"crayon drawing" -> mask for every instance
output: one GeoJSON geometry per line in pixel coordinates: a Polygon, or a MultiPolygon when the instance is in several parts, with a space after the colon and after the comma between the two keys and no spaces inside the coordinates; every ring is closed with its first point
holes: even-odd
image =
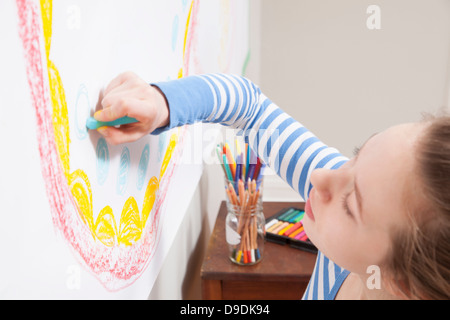
{"type": "MultiPolygon", "coordinates": [[[[10,21],[16,23],[16,33],[21,53],[17,55],[23,62],[30,104],[25,112],[33,112],[34,128],[26,128],[30,137],[34,137],[37,151],[39,164],[42,178],[33,182],[33,188],[42,189],[47,198],[48,207],[35,209],[45,219],[47,213],[57,237],[62,239],[76,261],[103,289],[105,293],[118,293],[135,286],[136,281],[143,277],[149,282],[141,281],[137,290],[141,296],[148,294],[162,264],[162,260],[176,235],[164,233],[164,221],[182,221],[183,213],[172,203],[182,203],[186,206],[193,191],[186,196],[174,187],[174,183],[185,183],[186,187],[193,190],[202,171],[182,162],[184,151],[193,141],[185,138],[190,132],[189,126],[173,129],[157,136],[150,135],[134,143],[117,146],[108,145],[98,132],[86,128],[85,121],[97,108],[101,89],[118,73],[129,70],[140,72],[151,81],[174,79],[205,71],[224,71],[218,65],[218,55],[204,54],[203,49],[205,35],[212,36],[208,29],[221,14],[221,1],[210,2],[175,0],[162,3],[157,1],[137,1],[131,5],[121,0],[110,1],[107,8],[98,1],[82,1],[76,4],[68,1],[36,0],[12,0],[16,16],[10,21]],[[144,25],[134,40],[129,37],[137,28],[133,23],[144,25]],[[182,180],[188,171],[196,177],[191,182],[182,180]],[[153,29],[160,25],[166,25],[164,34],[153,29]],[[96,22],[100,12],[104,12],[101,23],[96,22]]],[[[228,59],[242,65],[242,58],[230,55],[228,59]]],[[[68,270],[78,270],[70,264],[68,270]]],[[[89,284],[84,292],[96,284],[89,284]]],[[[176,230],[178,222],[170,228],[176,230]]],[[[227,30],[216,26],[222,32],[227,30]]],[[[218,37],[213,42],[220,42],[218,37]]]]}
{"type": "MultiPolygon", "coordinates": [[[[64,88],[57,67],[50,58],[52,26],[52,0],[41,0],[40,4],[45,48],[45,57],[41,58],[40,45],[39,9],[34,1],[17,0],[21,36],[28,65],[28,81],[34,100],[34,106],[38,121],[39,144],[41,151],[41,161],[49,199],[53,204],[53,221],[85,262],[107,289],[117,290],[133,282],[142,271],[152,255],[153,249],[157,242],[160,210],[167,191],[168,182],[175,168],[172,156],[180,154],[176,147],[180,140],[176,133],[172,135],[161,165],[161,171],[159,177],[153,176],[148,180],[143,203],[139,206],[134,197],[130,196],[124,204],[121,212],[113,212],[110,206],[105,206],[97,215],[93,210],[93,195],[91,185],[91,178],[80,168],[72,169],[70,163],[70,143],[68,111],[64,88]],[[46,78],[42,73],[46,70],[48,74],[48,84],[44,83],[46,78]],[[120,215],[120,224],[116,225],[116,215],[120,215]],[[147,223],[151,212],[153,218],[147,223]]],[[[126,189],[130,167],[130,150],[124,146],[121,154],[116,190],[117,194],[123,195],[126,189]]],[[[103,184],[108,171],[109,163],[108,148],[104,140],[100,138],[97,145],[97,169],[99,184],[103,184]]],[[[144,171],[149,157],[144,154],[140,171],[144,171]]],[[[194,2],[192,2],[188,20],[186,24],[188,28],[194,2]]],[[[85,132],[78,127],[79,136],[84,137],[85,132]]],[[[184,42],[186,46],[189,33],[187,28],[184,42]]],[[[141,173],[139,184],[144,184],[143,179],[145,175],[141,173]]],[[[180,74],[187,72],[181,69],[180,74]]]]}

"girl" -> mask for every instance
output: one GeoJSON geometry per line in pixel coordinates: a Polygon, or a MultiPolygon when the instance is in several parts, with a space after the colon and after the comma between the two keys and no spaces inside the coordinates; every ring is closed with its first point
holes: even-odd
{"type": "Polygon", "coordinates": [[[132,73],[124,73],[115,78],[106,88],[101,102],[103,109],[95,114],[96,120],[109,121],[127,115],[140,121],[120,128],[106,127],[97,129],[109,143],[116,144],[134,141],[149,133],[157,134],[171,128],[200,121],[225,125],[242,131],[254,151],[283,179],[306,200],[304,224],[308,236],[319,250],[315,268],[303,299],[450,299],[450,252],[450,117],[441,117],[422,122],[397,125],[369,138],[350,161],[336,150],[325,145],[299,123],[286,114],[261,93],[260,89],[245,78],[221,74],[194,76],[150,86],[132,73]],[[375,289],[367,283],[374,271],[381,276],[381,287],[375,289]]]}

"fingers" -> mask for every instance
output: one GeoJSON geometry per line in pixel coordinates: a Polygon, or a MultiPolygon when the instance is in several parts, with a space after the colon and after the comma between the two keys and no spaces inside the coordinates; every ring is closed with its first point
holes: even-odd
{"type": "Polygon", "coordinates": [[[113,145],[135,141],[143,136],[152,132],[160,126],[168,124],[169,120],[169,113],[166,99],[162,93],[131,72],[127,72],[120,75],[111,81],[103,93],[101,105],[104,109],[97,111],[93,117],[99,121],[106,122],[112,121],[122,117],[127,116],[137,119],[138,123],[129,124],[118,127],[102,127],[97,130],[104,136],[107,142],[113,145]]]}
{"type": "Polygon", "coordinates": [[[106,88],[103,93],[104,95],[105,96],[111,92],[113,90],[119,87],[128,81],[131,80],[138,78],[137,75],[132,72],[128,71],[120,74],[110,82],[106,88]]]}
{"type": "Polygon", "coordinates": [[[123,101],[119,104],[128,106],[128,108],[122,109],[113,107],[103,110],[100,114],[100,116],[106,115],[103,119],[108,119],[108,117],[116,118],[125,115],[135,118],[139,121],[138,122],[117,127],[102,127],[98,129],[98,132],[104,136],[107,142],[114,145],[123,143],[132,142],[137,140],[153,131],[156,128],[154,110],[148,108],[145,102],[135,99],[131,99],[128,101],[123,101]],[[114,112],[119,109],[126,112],[122,114],[114,112]],[[129,108],[130,112],[126,113],[129,108]]]}
{"type": "Polygon", "coordinates": [[[120,117],[127,116],[134,117],[139,120],[140,111],[136,107],[136,100],[148,100],[152,97],[151,90],[151,86],[131,72],[127,72],[120,75],[111,81],[107,88],[104,90],[101,102],[103,109],[93,115],[98,121],[112,121],[120,117]]]}
{"type": "Polygon", "coordinates": [[[109,96],[103,99],[102,103],[104,108],[98,111],[94,114],[94,118],[99,121],[107,122],[108,121],[112,121],[124,116],[128,115],[130,108],[132,111],[133,100],[120,95],[116,95],[116,97],[109,96]],[[104,102],[107,98],[107,105],[105,108],[104,102]]]}
{"type": "Polygon", "coordinates": [[[115,145],[126,143],[133,142],[141,138],[148,133],[140,130],[136,130],[130,127],[129,131],[123,128],[118,129],[114,127],[99,127],[98,131],[104,137],[108,144],[115,145]]]}

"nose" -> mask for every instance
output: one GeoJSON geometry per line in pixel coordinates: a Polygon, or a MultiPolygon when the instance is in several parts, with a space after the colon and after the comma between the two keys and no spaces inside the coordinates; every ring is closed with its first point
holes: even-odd
{"type": "Polygon", "coordinates": [[[311,183],[315,190],[315,197],[319,197],[321,201],[326,202],[330,201],[332,197],[333,179],[335,170],[326,169],[320,168],[322,169],[317,169],[312,172],[310,177],[311,183]]]}

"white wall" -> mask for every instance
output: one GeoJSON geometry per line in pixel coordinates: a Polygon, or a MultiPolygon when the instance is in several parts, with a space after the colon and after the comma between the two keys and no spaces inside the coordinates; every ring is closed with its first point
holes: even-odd
{"type": "MultiPolygon", "coordinates": [[[[399,123],[419,120],[423,111],[433,112],[448,103],[450,44],[450,1],[446,0],[295,0],[251,0],[252,11],[251,38],[252,58],[246,75],[260,86],[265,95],[318,136],[325,143],[338,149],[345,155],[351,157],[354,147],[361,144],[374,133],[399,123]],[[380,9],[381,30],[369,30],[365,22],[372,15],[366,13],[368,5],[377,4],[380,9]]],[[[286,185],[273,176],[266,179],[265,195],[272,194],[271,200],[283,199],[292,200],[298,199],[295,194],[283,192],[286,185]]]]}
{"type": "Polygon", "coordinates": [[[222,184],[223,171],[219,165],[205,165],[202,177],[193,196],[177,234],[175,239],[155,282],[151,292],[148,298],[162,300],[185,299],[201,299],[201,284],[200,271],[205,252],[207,247],[210,235],[213,229],[221,201],[224,200],[225,194],[222,184]]]}

